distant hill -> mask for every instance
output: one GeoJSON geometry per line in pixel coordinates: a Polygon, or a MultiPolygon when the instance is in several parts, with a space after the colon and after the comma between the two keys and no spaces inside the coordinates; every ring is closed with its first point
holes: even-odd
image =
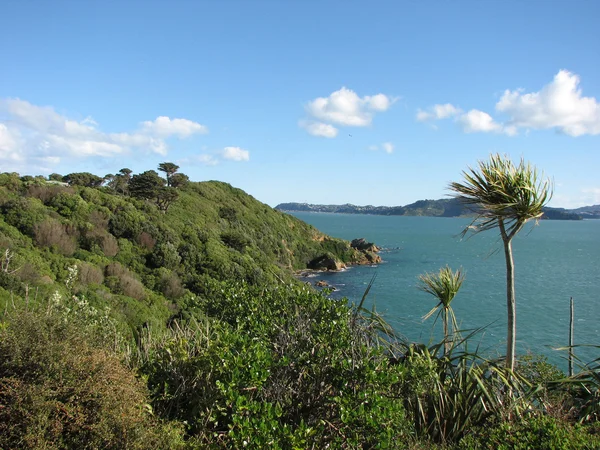
{"type": "MultiPolygon", "coordinates": [[[[425,216],[440,217],[453,217],[468,216],[472,214],[457,200],[453,199],[420,200],[405,206],[359,206],[351,204],[337,205],[327,205],[300,203],[281,203],[274,208],[281,211],[300,212],[316,212],[383,215],[425,216]]],[[[548,207],[544,208],[544,218],[554,220],[580,220],[584,218],[600,218],[600,205],[581,208],[575,210],[569,210],[562,208],[554,208],[548,207]]]]}
{"type": "Polygon", "coordinates": [[[571,210],[571,211],[584,217],[585,218],[591,218],[600,219],[600,205],[595,205],[591,206],[586,206],[578,208],[571,210]]]}

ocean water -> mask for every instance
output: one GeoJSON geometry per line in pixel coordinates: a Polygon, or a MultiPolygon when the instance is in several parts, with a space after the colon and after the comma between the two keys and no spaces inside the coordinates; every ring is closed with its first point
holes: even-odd
{"type": "MultiPolygon", "coordinates": [[[[428,342],[441,338],[441,325],[439,321],[433,329],[433,317],[424,322],[422,318],[436,303],[433,297],[417,289],[419,274],[433,272],[447,264],[455,270],[461,266],[466,273],[465,282],[452,304],[461,329],[468,330],[484,327],[471,342],[490,356],[504,355],[506,348],[506,306],[505,263],[501,239],[495,230],[461,239],[460,231],[471,222],[467,219],[453,218],[356,215],[315,213],[292,213],[297,217],[329,235],[349,240],[362,237],[384,248],[380,254],[385,262],[377,266],[356,266],[339,273],[320,273],[310,281],[325,280],[337,289],[333,296],[358,303],[372,277],[376,274],[376,280],[365,304],[367,308],[375,307],[397,331],[412,341],[428,342]]],[[[542,221],[536,226],[527,225],[513,241],[517,306],[517,351],[521,353],[529,351],[547,356],[552,363],[566,370],[566,352],[554,349],[568,345],[570,298],[575,300],[575,316],[574,335],[576,344],[600,345],[600,220],[578,221],[542,221]]],[[[600,356],[600,350],[584,347],[575,349],[575,354],[585,362],[600,356]]]]}

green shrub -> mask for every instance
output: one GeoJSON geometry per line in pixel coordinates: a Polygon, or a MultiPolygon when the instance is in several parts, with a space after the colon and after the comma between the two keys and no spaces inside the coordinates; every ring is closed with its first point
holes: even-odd
{"type": "Polygon", "coordinates": [[[169,334],[158,338],[149,333],[143,340],[142,350],[145,360],[142,370],[148,380],[154,401],[155,411],[167,418],[187,421],[190,433],[198,436],[205,442],[228,448],[248,446],[252,448],[321,448],[328,443],[336,448],[377,447],[390,448],[397,439],[407,438],[409,431],[402,403],[393,392],[401,377],[401,368],[389,365],[387,355],[364,342],[361,332],[351,326],[351,312],[344,302],[336,302],[302,287],[284,286],[271,288],[212,283],[207,286],[207,300],[186,298],[186,311],[196,308],[199,319],[188,324],[175,322],[169,334]]]}
{"type": "Polygon", "coordinates": [[[150,256],[149,261],[152,266],[157,268],[162,267],[170,269],[174,269],[178,267],[181,261],[181,257],[178,253],[177,247],[170,242],[161,242],[155,246],[150,256]]]}
{"type": "Polygon", "coordinates": [[[123,366],[118,357],[94,345],[94,336],[67,322],[59,315],[16,311],[7,318],[7,326],[0,328],[0,448],[101,448],[106,449],[143,448],[182,448],[182,442],[176,429],[159,422],[152,417],[148,408],[145,388],[129,369],[123,366]]]}
{"type": "Polygon", "coordinates": [[[55,209],[61,216],[68,218],[72,218],[85,208],[85,203],[79,195],[75,194],[65,193],[61,192],[51,198],[49,205],[55,209]]]}
{"type": "Polygon", "coordinates": [[[522,450],[539,449],[558,450],[595,449],[600,448],[600,435],[590,433],[591,429],[577,425],[573,425],[548,416],[540,415],[529,415],[511,422],[489,423],[485,426],[478,428],[460,441],[458,448],[466,450],[476,449],[503,450],[522,450]]]}
{"type": "Polygon", "coordinates": [[[42,208],[41,209],[39,200],[24,198],[20,198],[18,199],[10,200],[2,205],[2,211],[3,217],[7,224],[14,226],[22,233],[28,236],[33,236],[34,225],[43,221],[45,215],[42,208]]]}

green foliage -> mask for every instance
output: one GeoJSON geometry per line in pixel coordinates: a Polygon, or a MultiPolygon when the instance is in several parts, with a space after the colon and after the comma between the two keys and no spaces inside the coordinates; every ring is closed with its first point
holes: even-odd
{"type": "Polygon", "coordinates": [[[158,169],[159,170],[163,172],[165,172],[167,181],[167,186],[172,186],[172,178],[179,168],[179,166],[171,162],[164,162],[159,164],[158,169]]]}
{"type": "Polygon", "coordinates": [[[47,213],[44,210],[43,206],[39,200],[28,198],[13,198],[2,204],[2,215],[6,223],[15,227],[22,233],[28,236],[32,236],[33,234],[34,226],[42,221],[47,213]]]}
{"type": "Polygon", "coordinates": [[[231,207],[223,207],[219,208],[219,217],[226,220],[230,222],[235,222],[237,219],[237,213],[235,209],[231,207]]]}
{"type": "MultiPolygon", "coordinates": [[[[513,164],[511,160],[498,154],[492,155],[489,161],[479,161],[478,170],[470,168],[463,173],[465,183],[451,182],[449,188],[454,192],[455,197],[475,213],[476,232],[497,228],[500,222],[505,223],[507,235],[514,236],[527,221],[539,219],[543,213],[542,209],[552,196],[550,181],[542,179],[542,175],[538,173],[537,169],[522,159],[518,165],[513,164]]],[[[475,228],[466,228],[466,232],[475,228]]]]}
{"type": "Polygon", "coordinates": [[[129,183],[129,192],[134,197],[145,199],[152,199],[156,197],[160,189],[165,184],[165,180],[158,175],[155,171],[151,170],[137,175],[133,175],[129,183]]]}
{"type": "Polygon", "coordinates": [[[166,213],[173,202],[174,202],[178,199],[179,195],[178,191],[171,187],[163,187],[158,190],[155,198],[155,202],[157,206],[161,211],[166,213]]]}
{"type": "MultiPolygon", "coordinates": [[[[566,389],[572,402],[575,415],[579,422],[598,422],[600,419],[600,357],[588,362],[584,362],[575,356],[575,361],[579,367],[580,372],[566,379],[550,384],[550,387],[553,392],[562,392],[566,389]]],[[[592,345],[596,350],[600,350],[600,346],[596,345],[592,345]]]]}
{"type": "Polygon", "coordinates": [[[64,176],[57,173],[53,173],[48,176],[48,180],[62,182],[64,176]]]}
{"type": "Polygon", "coordinates": [[[246,246],[250,245],[250,241],[245,235],[242,231],[235,230],[231,230],[221,234],[221,239],[225,245],[231,248],[240,252],[243,252],[246,246]]]}
{"type": "MultiPolygon", "coordinates": [[[[280,281],[294,282],[288,268],[305,268],[307,262],[334,244],[338,259],[350,259],[353,251],[341,240],[330,241],[312,227],[290,216],[277,212],[230,185],[218,182],[192,183],[177,188],[179,196],[163,215],[154,205],[121,194],[128,193],[132,170],[122,169],[109,183],[119,177],[124,184],[120,188],[79,186],[78,181],[89,185],[81,174],[71,174],[72,187],[66,187],[31,178],[26,186],[17,174],[0,174],[0,252],[10,249],[15,255],[10,267],[20,269],[13,274],[3,274],[0,283],[4,293],[0,295],[0,305],[12,304],[38,303],[57,290],[63,292],[64,286],[56,285],[66,278],[68,266],[78,265],[81,277],[77,289],[100,307],[109,306],[125,335],[134,336],[140,324],[162,321],[162,328],[170,315],[189,316],[174,303],[188,294],[203,295],[212,282],[233,278],[255,284],[272,284],[280,281]]],[[[155,173],[149,176],[162,186],[165,182],[155,173]]]]}
{"type": "Polygon", "coordinates": [[[181,261],[181,257],[176,246],[170,242],[162,242],[156,245],[155,245],[150,257],[150,262],[154,267],[158,268],[162,267],[169,268],[173,268],[178,267],[181,261]]]}
{"type": "Polygon", "coordinates": [[[53,207],[61,216],[65,217],[70,218],[76,215],[81,209],[85,207],[85,202],[80,195],[77,195],[61,193],[52,198],[49,203],[49,206],[53,207]]]}
{"type": "Polygon", "coordinates": [[[562,371],[548,361],[546,356],[528,353],[519,357],[517,364],[517,372],[530,383],[533,385],[543,385],[563,379],[565,375],[562,371]]]}
{"type": "Polygon", "coordinates": [[[191,433],[225,448],[249,446],[253,448],[300,448],[321,447],[328,441],[337,448],[362,446],[388,448],[394,445],[394,440],[406,438],[409,432],[402,404],[392,393],[402,374],[398,367],[390,366],[388,357],[381,351],[367,344],[360,329],[350,326],[351,311],[345,304],[334,301],[303,287],[261,288],[227,283],[212,285],[206,300],[195,299],[198,319],[187,324],[176,323],[170,332],[158,340],[149,333],[144,339],[141,352],[145,359],[143,370],[155,399],[154,410],[168,418],[188,421],[191,433]]]}
{"type": "Polygon", "coordinates": [[[415,430],[418,435],[440,443],[455,442],[462,438],[472,427],[482,425],[490,417],[500,418],[513,415],[518,415],[533,408],[536,400],[527,382],[506,369],[496,361],[481,359],[477,355],[458,350],[465,341],[454,343],[450,351],[444,351],[444,342],[429,347],[419,344],[409,346],[400,362],[407,370],[401,385],[401,395],[404,400],[407,413],[413,422],[415,430]]]}
{"type": "Polygon", "coordinates": [[[62,181],[68,183],[69,185],[73,185],[91,187],[99,187],[103,182],[103,178],[88,172],[84,172],[80,173],[72,173],[64,176],[62,181]]]}
{"type": "Polygon", "coordinates": [[[183,448],[180,433],[176,428],[165,425],[152,417],[148,408],[147,392],[144,387],[116,356],[97,346],[94,334],[65,320],[61,314],[24,311],[15,311],[5,318],[7,326],[0,327],[0,448],[100,448],[111,449],[134,448],[183,448]]]}
{"type": "Polygon", "coordinates": [[[175,188],[181,188],[186,186],[190,181],[188,176],[184,174],[180,173],[174,173],[170,178],[170,186],[174,187],[175,188]]]}
{"type": "Polygon", "coordinates": [[[549,180],[543,180],[537,169],[522,159],[517,166],[507,157],[496,154],[491,156],[489,161],[480,161],[478,170],[470,168],[463,173],[464,182],[451,182],[448,188],[454,192],[454,197],[462,203],[476,215],[472,223],[464,229],[462,234],[475,233],[498,228],[503,242],[506,261],[507,281],[507,342],[506,363],[507,369],[514,370],[516,345],[516,300],[514,282],[514,265],[512,253],[512,240],[528,221],[542,218],[543,208],[553,195],[549,180]]]}
{"type": "Polygon", "coordinates": [[[419,289],[433,296],[438,300],[438,304],[427,313],[422,319],[425,320],[432,316],[437,311],[436,321],[441,315],[444,329],[444,338],[446,342],[446,350],[451,346],[450,339],[450,324],[452,328],[452,336],[454,340],[457,336],[458,330],[458,326],[454,312],[451,306],[451,303],[461,287],[464,280],[464,275],[459,268],[455,273],[447,266],[440,269],[438,273],[426,273],[419,276],[420,285],[419,289]]]}
{"type": "Polygon", "coordinates": [[[4,173],[0,174],[0,186],[8,190],[9,191],[16,192],[22,187],[22,183],[20,179],[19,174],[14,172],[12,173],[4,173]]]}
{"type": "Polygon", "coordinates": [[[600,437],[592,429],[576,425],[572,425],[548,416],[529,415],[511,422],[507,421],[501,422],[491,422],[477,429],[460,441],[458,448],[466,450],[484,449],[495,450],[518,450],[541,449],[558,450],[595,449],[600,448],[600,437]]]}
{"type": "MultiPolygon", "coordinates": [[[[107,187],[59,186],[34,177],[20,179],[18,174],[0,174],[0,312],[7,310],[0,325],[0,448],[178,448],[184,445],[198,448],[435,448],[435,443],[451,446],[462,439],[465,446],[500,441],[508,426],[520,428],[525,443],[549,442],[565,430],[573,442],[592,437],[565,422],[571,415],[583,421],[597,421],[598,390],[597,365],[588,367],[566,384],[544,361],[522,359],[515,374],[465,351],[463,340],[444,351],[444,342],[431,346],[401,345],[385,321],[374,312],[348,306],[345,301],[333,301],[294,280],[290,269],[305,268],[310,261],[325,255],[336,261],[351,262],[361,257],[346,241],[330,238],[297,219],[274,210],[224,182],[176,184],[177,172],[170,179],[178,198],[162,207],[155,197],[133,194],[146,177],[159,194],[166,188],[157,173],[135,175],[124,169],[107,180],[107,187]],[[527,425],[509,421],[528,412],[527,425]],[[555,414],[550,400],[562,407],[563,415],[555,414]]],[[[440,291],[433,282],[430,290],[444,306],[459,286],[440,291]]]]}

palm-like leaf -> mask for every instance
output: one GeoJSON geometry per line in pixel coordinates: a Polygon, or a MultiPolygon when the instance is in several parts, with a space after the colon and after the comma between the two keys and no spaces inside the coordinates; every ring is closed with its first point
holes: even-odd
{"type": "Polygon", "coordinates": [[[514,285],[514,266],[511,241],[528,220],[537,220],[543,215],[543,207],[550,199],[552,195],[551,183],[540,175],[536,169],[522,159],[518,165],[514,165],[510,159],[497,154],[491,156],[489,161],[479,161],[477,170],[471,168],[463,172],[464,183],[452,182],[448,188],[454,192],[454,196],[476,215],[472,223],[462,231],[463,237],[470,231],[477,233],[498,227],[503,241],[507,271],[507,313],[508,319],[506,364],[508,369],[514,370],[516,341],[516,299],[514,285]]]}
{"type": "Polygon", "coordinates": [[[426,273],[419,276],[420,283],[418,287],[419,289],[432,295],[438,300],[438,304],[431,309],[422,319],[427,321],[437,310],[438,314],[436,320],[442,315],[444,329],[444,336],[449,346],[449,323],[451,323],[453,336],[457,334],[458,326],[455,315],[451,307],[451,303],[461,287],[464,280],[465,276],[461,269],[455,272],[448,266],[442,268],[436,273],[426,273]]]}
{"type": "Polygon", "coordinates": [[[540,174],[537,169],[522,159],[518,165],[514,165],[510,159],[497,154],[491,156],[489,161],[479,161],[478,170],[471,168],[463,172],[464,183],[450,182],[449,189],[455,192],[454,196],[476,215],[475,219],[472,224],[463,231],[465,235],[470,229],[479,232],[495,228],[500,220],[505,224],[508,237],[512,238],[528,220],[538,220],[543,214],[543,207],[551,198],[552,194],[551,183],[540,174]]]}
{"type": "Polygon", "coordinates": [[[420,283],[419,289],[432,295],[438,299],[441,306],[448,307],[461,287],[464,280],[465,276],[460,269],[455,272],[448,266],[442,268],[436,273],[426,273],[419,276],[420,283]]]}

